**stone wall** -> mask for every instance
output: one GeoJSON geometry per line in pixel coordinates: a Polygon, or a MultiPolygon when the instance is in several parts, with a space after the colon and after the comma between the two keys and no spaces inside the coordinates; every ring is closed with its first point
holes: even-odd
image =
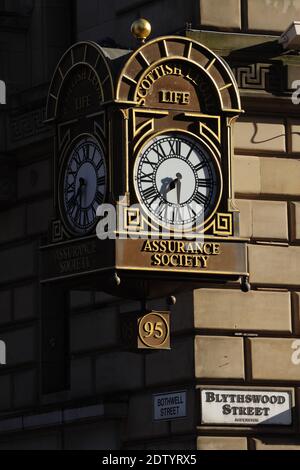
{"type": "MultiPolygon", "coordinates": [[[[67,2],[45,0],[36,3],[33,10],[19,10],[20,2],[0,2],[2,10],[13,4],[21,20],[8,28],[0,17],[0,59],[9,92],[9,103],[5,110],[6,127],[1,128],[1,151],[11,157],[17,165],[15,198],[1,208],[0,252],[0,339],[7,341],[8,365],[0,368],[0,449],[193,449],[300,449],[299,406],[300,365],[298,356],[300,333],[300,143],[299,134],[300,122],[289,101],[279,100],[268,107],[265,80],[257,80],[250,91],[242,92],[246,115],[235,126],[235,188],[238,206],[241,212],[241,236],[249,238],[249,262],[252,291],[247,294],[241,293],[236,283],[226,286],[202,285],[194,292],[178,296],[178,304],[172,309],[172,351],[144,354],[126,351],[120,341],[120,316],[142,309],[139,303],[122,301],[99,292],[70,292],[70,390],[49,396],[41,395],[41,346],[40,325],[41,319],[38,268],[38,248],[52,218],[52,131],[43,122],[46,93],[53,70],[61,54],[71,43],[69,23],[71,15],[67,2]],[[294,396],[293,425],[287,428],[245,429],[200,426],[199,389],[212,385],[216,387],[259,387],[290,390],[294,396]],[[167,423],[154,423],[152,419],[152,394],[185,389],[188,393],[188,415],[186,419],[167,423]],[[248,103],[249,92],[253,93],[251,107],[248,103]]],[[[114,2],[115,8],[105,0],[80,0],[77,5],[78,39],[98,40],[108,45],[134,46],[129,31],[131,22],[139,16],[148,17],[153,25],[153,36],[184,30],[186,22],[205,30],[249,32],[255,45],[264,41],[258,32],[279,35],[300,13],[300,0],[205,0],[185,2],[181,0],[137,1],[125,0],[114,2]]],[[[256,66],[255,61],[239,72],[241,90],[253,72],[264,78],[269,66],[256,66]]],[[[165,310],[167,302],[163,299],[148,306],[165,310]]],[[[236,48],[241,48],[243,38],[235,36],[236,48]]],[[[221,40],[227,48],[226,35],[221,40]]]]}
{"type": "Polygon", "coordinates": [[[281,35],[287,28],[291,22],[300,18],[300,0],[191,0],[187,3],[180,0],[119,0],[112,5],[104,0],[88,0],[84,2],[78,0],[77,7],[78,39],[89,39],[99,41],[114,41],[124,47],[131,47],[135,44],[129,33],[131,23],[139,17],[145,17],[150,21],[153,27],[153,37],[160,35],[183,31],[188,23],[194,29],[200,29],[254,33],[263,33],[281,35]]]}
{"type": "Polygon", "coordinates": [[[241,236],[250,238],[249,253],[249,267],[252,293],[244,294],[232,289],[215,291],[202,289],[194,293],[195,319],[197,327],[205,330],[207,336],[197,338],[196,361],[200,383],[213,380],[222,385],[233,383],[250,387],[263,386],[269,388],[284,387],[291,390],[296,398],[294,411],[293,426],[285,429],[286,437],[278,438],[270,436],[281,430],[275,427],[264,435],[264,431],[256,431],[256,437],[231,429],[229,434],[235,434],[234,438],[218,429],[214,438],[206,436],[204,428],[200,429],[201,436],[198,440],[198,449],[252,449],[263,450],[300,449],[299,430],[299,384],[300,378],[299,343],[299,296],[300,284],[298,227],[299,171],[297,121],[284,117],[286,104],[282,103],[281,118],[275,118],[271,115],[246,117],[236,124],[235,186],[238,206],[241,212],[241,236]],[[203,348],[207,353],[206,367],[203,367],[203,348]],[[225,357],[229,365],[219,368],[225,357]]]}
{"type": "Polygon", "coordinates": [[[299,18],[300,10],[300,2],[297,0],[224,0],[220,2],[217,0],[200,0],[200,17],[201,25],[209,27],[215,27],[221,29],[227,28],[251,32],[267,32],[282,33],[291,22],[299,18]],[[220,14],[220,6],[222,10],[222,14],[220,14]]]}
{"type": "Polygon", "coordinates": [[[186,22],[191,22],[196,15],[199,8],[197,1],[182,2],[182,0],[139,0],[135,1],[127,0],[119,0],[112,5],[108,2],[104,0],[90,0],[83,2],[79,0],[77,3],[77,36],[78,40],[87,39],[93,40],[113,48],[115,44],[124,48],[134,48],[136,44],[130,32],[130,27],[133,21],[140,17],[145,17],[151,22],[153,30],[155,36],[174,33],[178,31],[184,31],[186,22]]]}

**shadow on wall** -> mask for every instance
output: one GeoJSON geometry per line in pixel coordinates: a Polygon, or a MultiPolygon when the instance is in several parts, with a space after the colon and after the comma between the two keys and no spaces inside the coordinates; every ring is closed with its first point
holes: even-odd
{"type": "Polygon", "coordinates": [[[259,131],[258,124],[254,122],[253,124],[254,128],[254,133],[251,139],[251,143],[255,144],[259,144],[269,142],[282,137],[285,137],[285,134],[281,134],[268,139],[262,140],[257,139],[257,138],[259,131]]]}
{"type": "MultiPolygon", "coordinates": [[[[287,135],[285,134],[280,134],[270,138],[266,139],[259,139],[258,137],[259,131],[259,127],[257,123],[255,122],[253,123],[254,129],[254,133],[251,139],[251,143],[256,144],[262,144],[268,142],[273,141],[282,137],[284,137],[287,135]]],[[[290,132],[290,135],[295,135],[300,136],[300,133],[298,132],[290,132]]]]}

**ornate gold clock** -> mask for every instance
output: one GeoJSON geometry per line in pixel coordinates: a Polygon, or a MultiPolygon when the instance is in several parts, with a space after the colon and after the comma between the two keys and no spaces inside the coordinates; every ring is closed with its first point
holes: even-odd
{"type": "Polygon", "coordinates": [[[58,65],[52,81],[48,98],[47,111],[48,121],[53,123],[56,129],[55,144],[54,174],[57,185],[55,189],[55,203],[57,218],[52,225],[52,241],[60,241],[87,236],[95,232],[98,206],[107,201],[109,197],[109,174],[110,170],[109,153],[109,139],[107,121],[107,110],[103,104],[107,101],[111,101],[113,96],[112,73],[101,48],[96,44],[83,42],[75,45],[66,52],[58,65]]]}
{"type": "Polygon", "coordinates": [[[128,102],[127,108],[123,109],[125,133],[128,132],[127,150],[128,179],[127,186],[130,202],[140,203],[140,209],[136,211],[136,221],[129,213],[128,230],[136,231],[137,219],[141,231],[166,229],[174,233],[179,232],[200,238],[204,235],[232,237],[238,233],[238,215],[233,200],[232,177],[232,124],[241,112],[240,98],[235,80],[228,66],[217,56],[203,46],[187,38],[177,37],[165,37],[147,43],[135,52],[130,58],[123,69],[117,87],[117,98],[121,103],[128,102]]]}
{"type": "Polygon", "coordinates": [[[135,191],[144,213],[157,224],[174,230],[178,229],[183,231],[196,230],[212,217],[218,207],[222,191],[222,181],[220,165],[217,158],[203,142],[190,133],[173,131],[169,131],[152,137],[142,149],[135,162],[134,175],[135,191]]]}
{"type": "Polygon", "coordinates": [[[73,142],[67,150],[66,155],[60,169],[58,191],[59,189],[59,206],[61,215],[68,230],[75,235],[87,235],[94,229],[97,221],[97,210],[99,205],[103,204],[106,198],[107,188],[107,172],[105,155],[101,145],[92,135],[86,134],[73,142]]]}
{"type": "MultiPolygon", "coordinates": [[[[237,84],[228,65],[212,51],[192,39],[179,36],[166,36],[144,43],[135,51],[105,49],[91,42],[76,44],[64,55],[54,74],[48,98],[48,118],[55,126],[55,203],[57,218],[53,221],[50,243],[42,249],[42,282],[60,282],[83,289],[100,288],[121,296],[144,298],[198,285],[199,280],[220,281],[235,280],[248,277],[246,241],[239,238],[239,214],[234,203],[232,164],[232,126],[242,111],[237,84]]],[[[143,41],[149,32],[133,28],[143,41]]]]}

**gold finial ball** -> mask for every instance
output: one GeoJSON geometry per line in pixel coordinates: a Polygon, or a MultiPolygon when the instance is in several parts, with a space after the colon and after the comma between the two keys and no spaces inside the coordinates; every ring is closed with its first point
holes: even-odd
{"type": "Polygon", "coordinates": [[[134,37],[139,40],[143,42],[150,36],[152,29],[151,24],[145,19],[138,19],[133,23],[131,27],[131,31],[134,37]]]}

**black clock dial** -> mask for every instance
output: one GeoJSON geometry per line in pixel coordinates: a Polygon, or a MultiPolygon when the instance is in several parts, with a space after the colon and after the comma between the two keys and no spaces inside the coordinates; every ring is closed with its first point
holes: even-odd
{"type": "Polygon", "coordinates": [[[170,132],[169,134],[159,136],[151,140],[142,151],[136,161],[134,173],[135,189],[139,200],[147,215],[160,225],[187,230],[200,226],[211,215],[219,201],[221,188],[218,166],[215,160],[204,146],[199,141],[184,134],[170,132]]]}
{"type": "Polygon", "coordinates": [[[86,234],[94,227],[96,220],[96,214],[98,206],[104,202],[106,194],[107,184],[107,175],[104,154],[100,145],[91,137],[87,136],[78,142],[72,149],[66,163],[61,184],[63,189],[62,200],[62,205],[68,225],[73,231],[79,234],[86,234]]]}

